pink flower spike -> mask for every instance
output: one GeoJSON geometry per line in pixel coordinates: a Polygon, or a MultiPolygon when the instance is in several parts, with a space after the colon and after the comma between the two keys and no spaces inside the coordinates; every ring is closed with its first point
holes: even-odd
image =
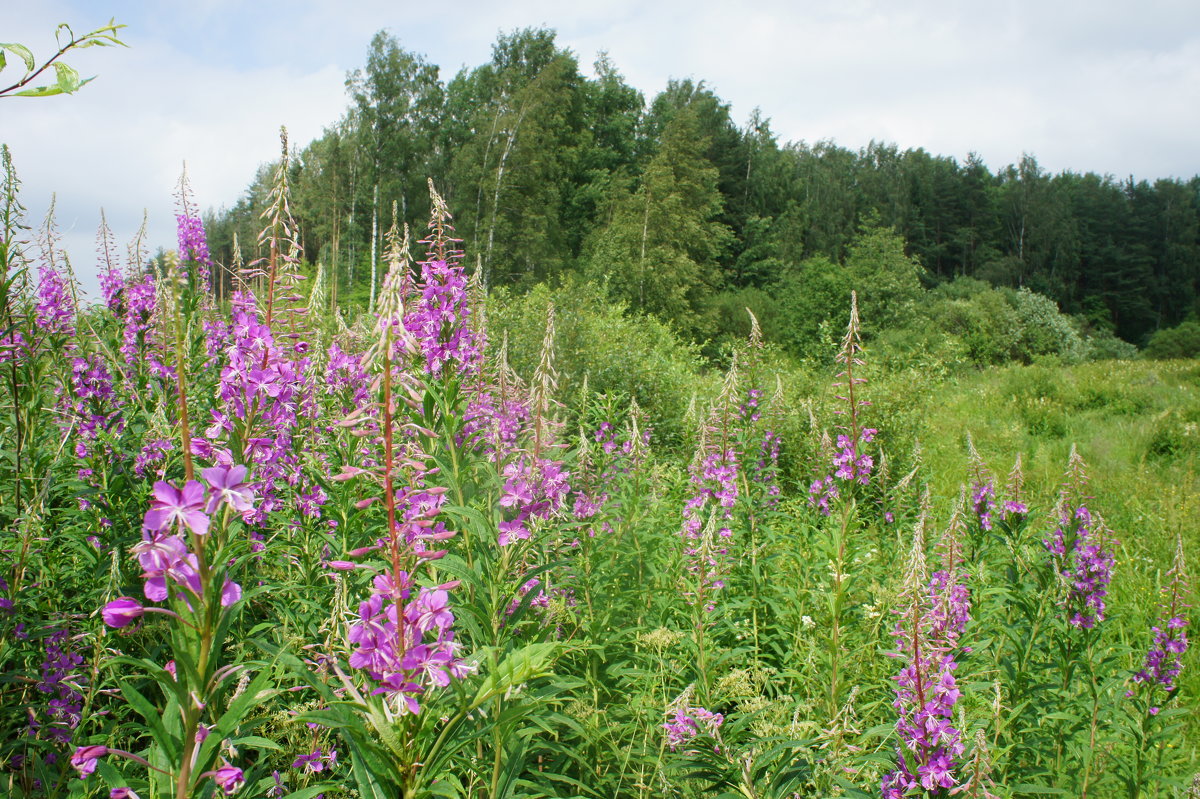
{"type": "Polygon", "coordinates": [[[349,561],[339,560],[329,561],[329,566],[334,569],[340,571],[349,571],[358,568],[358,564],[349,561]]]}
{"type": "Polygon", "coordinates": [[[121,597],[108,603],[102,610],[102,617],[106,625],[115,628],[123,628],[144,614],[144,609],[138,601],[129,597],[121,597]]]}

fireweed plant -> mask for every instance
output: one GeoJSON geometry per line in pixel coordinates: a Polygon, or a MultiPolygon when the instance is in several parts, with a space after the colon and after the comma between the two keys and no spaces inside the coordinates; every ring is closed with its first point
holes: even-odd
{"type": "Polygon", "coordinates": [[[370,797],[730,797],[790,799],[801,796],[1168,796],[1189,786],[1196,757],[1192,591],[1185,574],[1186,527],[1169,572],[1143,568],[1102,519],[1132,528],[1073,453],[1057,496],[1037,470],[1044,451],[1005,473],[983,435],[958,438],[954,496],[935,497],[935,471],[894,408],[886,370],[869,355],[872,331],[853,303],[837,360],[813,382],[833,389],[806,394],[802,378],[776,374],[777,357],[751,318],[749,339],[724,351],[724,372],[697,377],[687,422],[642,411],[664,406],[651,394],[594,391],[571,367],[586,309],[548,302],[520,328],[495,324],[505,315],[460,250],[446,204],[432,191],[429,230],[419,236],[394,223],[382,238],[384,271],[371,313],[333,312],[333,265],[307,262],[293,213],[286,143],[262,213],[260,237],[242,237],[233,264],[219,264],[185,180],[176,194],[177,250],[151,258],[144,231],[123,248],[102,218],[96,241],[97,296],[81,297],[53,218],[27,227],[6,149],[0,199],[0,795],[19,797],[370,797]],[[656,431],[687,430],[685,444],[656,431]]]}

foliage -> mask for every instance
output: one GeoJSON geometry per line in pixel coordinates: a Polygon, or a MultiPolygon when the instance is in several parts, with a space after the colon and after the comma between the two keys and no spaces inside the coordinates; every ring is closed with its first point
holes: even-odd
{"type": "Polygon", "coordinates": [[[1159,359],[1182,358],[1194,358],[1200,355],[1200,322],[1192,320],[1187,320],[1175,327],[1161,330],[1155,333],[1150,339],[1144,351],[1146,357],[1159,359]]]}
{"type": "Polygon", "coordinates": [[[70,26],[64,23],[57,26],[54,33],[59,49],[39,66],[36,57],[27,46],[17,43],[0,43],[0,72],[7,68],[9,55],[20,59],[24,66],[24,74],[14,83],[0,89],[0,97],[42,97],[74,93],[94,78],[81,78],[79,72],[60,59],[67,53],[95,46],[126,46],[117,37],[117,31],[127,26],[114,23],[115,19],[108,24],[77,38],[70,26]],[[56,74],[54,83],[25,89],[51,66],[56,74]]]}
{"type": "MultiPolygon", "coordinates": [[[[350,74],[347,114],[299,152],[294,164],[295,207],[311,258],[330,266],[330,281],[346,297],[371,299],[381,287],[378,261],[393,202],[401,222],[419,230],[421,178],[437,179],[487,286],[525,290],[539,281],[556,285],[572,273],[603,283],[634,312],[656,314],[716,357],[740,323],[729,298],[754,289],[804,295],[815,262],[844,266],[877,332],[891,331],[897,340],[922,339],[923,349],[958,354],[974,364],[1053,355],[1069,360],[1130,355],[1123,342],[1141,346],[1157,331],[1178,325],[1195,312],[1200,290],[1200,178],[1124,181],[1093,173],[1049,173],[1029,154],[1015,164],[989,169],[976,154],[961,160],[877,141],[854,151],[830,141],[780,143],[758,108],[739,127],[725,102],[703,80],[673,80],[651,98],[629,86],[607,54],[598,58],[590,75],[548,28],[501,32],[488,61],[443,80],[436,67],[383,31],[371,39],[364,68],[350,74]],[[908,323],[924,309],[920,290],[966,278],[1047,298],[1081,330],[1081,346],[1046,303],[1006,294],[1024,329],[995,331],[981,340],[935,341],[908,323]]],[[[819,342],[817,327],[834,316],[833,294],[847,295],[821,279],[819,307],[792,312],[790,301],[751,303],[768,340],[802,358],[819,342]]],[[[210,235],[218,259],[232,261],[234,232],[251,260],[253,220],[265,205],[269,168],[254,176],[242,201],[211,216],[210,235]]],[[[975,309],[957,309],[960,319],[999,309],[995,297],[981,297],[975,309]]]]}
{"type": "MultiPolygon", "coordinates": [[[[292,199],[297,183],[285,140],[251,242],[260,255],[234,269],[215,261],[185,182],[179,191],[179,249],[149,260],[139,235],[122,264],[106,226],[99,233],[101,301],[81,307],[51,216],[30,246],[13,165],[4,150],[0,206],[0,414],[0,783],[11,797],[507,797],[596,796],[775,799],[827,796],[1146,796],[1183,790],[1200,752],[1189,555],[1197,550],[1200,369],[1193,361],[1081,361],[1086,340],[1047,296],[962,281],[926,291],[895,233],[874,226],[845,241],[849,265],[811,257],[792,289],[822,315],[814,333],[780,311],[769,324],[794,325],[803,361],[782,354],[752,315],[745,338],[722,340],[707,361],[663,321],[611,298],[622,290],[570,276],[523,294],[469,272],[447,201],[430,184],[430,217],[416,245],[398,212],[377,253],[384,272],[371,311],[333,316],[325,267],[306,268],[292,199]],[[855,287],[865,289],[864,307],[898,314],[890,329],[873,330],[855,287]],[[964,371],[945,354],[976,363],[1026,358],[1032,363],[964,371]]],[[[555,49],[533,33],[497,49],[497,64],[519,72],[555,49]]],[[[726,231],[712,187],[721,174],[692,158],[690,175],[713,200],[702,224],[726,231]]],[[[696,156],[701,109],[659,109],[696,156]]]]}

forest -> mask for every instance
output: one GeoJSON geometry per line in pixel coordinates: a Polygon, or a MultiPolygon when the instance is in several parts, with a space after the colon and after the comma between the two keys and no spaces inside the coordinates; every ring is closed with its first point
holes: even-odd
{"type": "MultiPolygon", "coordinates": [[[[994,172],[973,154],[966,161],[877,142],[853,152],[831,141],[779,143],[765,108],[739,125],[723,100],[701,80],[673,80],[648,102],[602,53],[586,78],[576,55],[558,45],[553,30],[523,29],[498,36],[490,62],[443,80],[439,68],[383,30],[372,39],[364,67],[348,75],[349,108],[317,139],[299,148],[291,162],[293,208],[309,260],[322,262],[339,295],[369,304],[380,279],[383,235],[394,219],[419,231],[428,177],[444,195],[485,286],[524,292],[537,283],[581,279],[605,285],[609,296],[637,312],[654,313],[694,341],[742,338],[748,331],[744,309],[751,308],[769,340],[800,356],[815,342],[817,324],[844,310],[851,290],[876,281],[877,265],[856,266],[855,254],[889,230],[915,267],[891,266],[903,301],[919,290],[942,289],[980,315],[1004,304],[987,289],[999,289],[1020,314],[1011,290],[1024,289],[1051,299],[1084,337],[1096,338],[1103,352],[1128,352],[1112,338],[1143,348],[1154,335],[1194,318],[1200,281],[1200,177],[1144,180],[1091,173],[1048,174],[1031,154],[994,172]]],[[[254,253],[257,217],[266,207],[274,165],[267,164],[236,204],[205,216],[215,257],[231,263],[234,235],[248,258],[254,253]]],[[[986,351],[975,358],[998,363],[1027,353],[986,351]]],[[[951,332],[962,322],[949,317],[937,325],[951,332]]]]}

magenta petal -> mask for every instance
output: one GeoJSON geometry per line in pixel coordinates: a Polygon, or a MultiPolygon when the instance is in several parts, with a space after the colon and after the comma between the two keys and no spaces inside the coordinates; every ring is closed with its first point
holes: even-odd
{"type": "Polygon", "coordinates": [[[226,579],[222,589],[221,600],[221,605],[225,607],[231,606],[240,600],[242,596],[242,590],[240,584],[226,579]]]}
{"type": "Polygon", "coordinates": [[[144,529],[154,532],[158,532],[162,530],[170,524],[172,516],[172,510],[168,508],[153,508],[145,513],[143,524],[144,529]]]}
{"type": "Polygon", "coordinates": [[[178,505],[180,498],[180,492],[168,483],[163,481],[156,481],[153,487],[153,493],[156,500],[166,505],[178,505]]]}
{"type": "Polygon", "coordinates": [[[182,515],[184,523],[197,535],[206,535],[209,530],[210,519],[202,510],[196,509],[183,511],[182,515]]]}
{"type": "Polygon", "coordinates": [[[156,576],[146,580],[144,588],[144,592],[147,598],[155,602],[159,602],[164,601],[167,597],[166,581],[164,576],[156,576]]]}
{"type": "Polygon", "coordinates": [[[203,484],[198,481],[190,480],[184,487],[181,493],[181,500],[180,504],[185,507],[199,506],[203,503],[206,490],[203,484]]]}
{"type": "Polygon", "coordinates": [[[144,611],[142,606],[135,599],[128,597],[121,597],[108,603],[102,610],[102,616],[105,623],[109,626],[115,628],[123,628],[142,615],[144,611]]]}

